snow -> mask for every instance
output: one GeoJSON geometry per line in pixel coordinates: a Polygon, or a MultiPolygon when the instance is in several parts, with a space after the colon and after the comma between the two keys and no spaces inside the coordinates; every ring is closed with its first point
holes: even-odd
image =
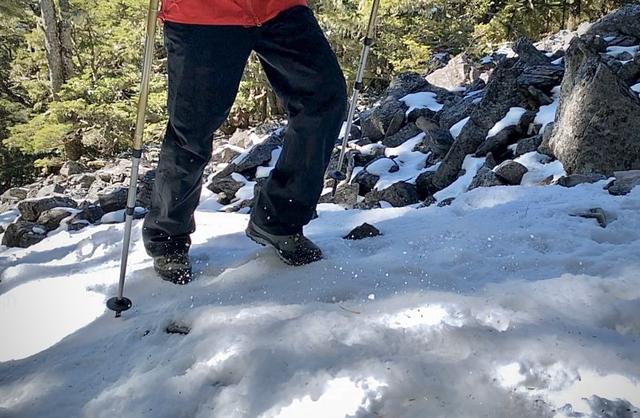
{"type": "Polygon", "coordinates": [[[554,122],[559,101],[560,93],[560,86],[557,86],[552,89],[552,96],[553,102],[548,105],[544,105],[540,107],[538,112],[534,120],[534,124],[538,124],[542,125],[540,132],[544,132],[544,128],[550,123],[554,122]]]}
{"type": "Polygon", "coordinates": [[[512,107],[503,118],[499,121],[491,128],[487,134],[486,139],[496,135],[504,129],[510,126],[518,125],[522,116],[527,110],[523,108],[519,107],[512,107]]]}
{"type": "Polygon", "coordinates": [[[386,148],[385,154],[388,158],[375,161],[367,169],[370,173],[381,175],[381,177],[374,187],[377,190],[383,190],[395,183],[402,181],[413,184],[420,173],[427,170],[425,167],[428,155],[418,151],[412,151],[416,146],[422,142],[425,134],[421,133],[416,136],[408,140],[399,146],[394,148],[386,148]],[[389,173],[390,165],[397,165],[398,171],[389,173]],[[382,166],[377,168],[375,166],[379,161],[382,166]],[[393,162],[389,158],[394,157],[393,162]]]}
{"type": "Polygon", "coordinates": [[[622,54],[627,53],[629,53],[631,56],[635,56],[640,50],[640,45],[636,45],[634,46],[630,46],[626,47],[622,46],[611,46],[607,47],[607,54],[616,58],[622,54]]]}
{"type": "MultiPolygon", "coordinates": [[[[110,212],[103,215],[100,222],[103,224],[107,224],[120,223],[125,221],[126,215],[126,209],[123,209],[111,212],[110,212]]],[[[146,209],[142,207],[135,207],[134,212],[134,216],[141,216],[146,213],[146,209]]]]}
{"type": "Polygon", "coordinates": [[[456,198],[463,193],[466,192],[472,181],[475,176],[484,163],[486,159],[485,157],[479,158],[468,155],[465,158],[462,166],[462,170],[465,170],[465,174],[461,176],[454,182],[446,188],[434,194],[437,201],[441,201],[450,198],[456,198]]]}
{"type": "Polygon", "coordinates": [[[640,83],[638,83],[631,86],[631,90],[639,94],[640,94],[640,83]]]}
{"type": "Polygon", "coordinates": [[[437,112],[443,108],[443,104],[437,101],[437,94],[430,92],[421,92],[417,93],[409,94],[399,99],[404,102],[409,108],[405,114],[409,114],[412,110],[417,109],[421,109],[426,108],[432,111],[437,112]]]}
{"type": "Polygon", "coordinates": [[[567,174],[564,169],[560,161],[556,160],[552,162],[550,157],[536,152],[530,152],[515,159],[515,161],[527,167],[528,171],[523,177],[521,184],[523,186],[536,186],[540,184],[540,182],[550,177],[552,177],[554,181],[567,174]]]}
{"type": "Polygon", "coordinates": [[[450,129],[450,133],[455,140],[460,134],[462,130],[466,124],[470,119],[470,117],[466,117],[452,126],[450,129]]]}
{"type": "MultiPolygon", "coordinates": [[[[94,225],[75,232],[59,231],[28,249],[0,247],[0,415],[24,417],[227,417],[231,418],[336,417],[535,417],[602,416],[594,394],[615,403],[626,399],[636,411],[640,403],[640,186],[626,196],[612,196],[602,188],[607,181],[570,187],[525,185],[482,188],[459,194],[450,207],[345,210],[335,205],[319,204],[318,215],[304,231],[323,248],[325,259],[304,267],[285,266],[270,249],[255,245],[243,235],[249,215],[223,212],[212,194],[204,190],[191,251],[197,279],[182,288],[157,279],[141,242],[142,220],[134,221],[129,271],[125,292],[135,305],[118,320],[104,308],[104,301],[116,293],[123,224],[94,225]],[[350,242],[340,238],[363,221],[377,226],[384,235],[350,242]],[[612,220],[607,227],[569,214],[600,206],[612,220]],[[189,335],[170,335],[163,331],[172,320],[192,327],[189,335]]],[[[559,175],[561,167],[532,152],[518,159],[531,169],[559,175]]],[[[482,161],[468,156],[464,168],[471,174],[482,161]]],[[[408,148],[396,149],[398,155],[411,152],[408,148]]]]}

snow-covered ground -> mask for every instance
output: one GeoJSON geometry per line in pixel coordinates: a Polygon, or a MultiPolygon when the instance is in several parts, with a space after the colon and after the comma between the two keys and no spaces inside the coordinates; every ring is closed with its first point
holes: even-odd
{"type": "Polygon", "coordinates": [[[572,188],[529,186],[480,188],[458,196],[451,206],[344,211],[335,205],[320,205],[319,216],[305,231],[325,250],[326,259],[308,266],[295,268],[283,265],[271,250],[254,245],[243,234],[248,215],[217,212],[220,207],[211,196],[203,196],[192,252],[198,279],[181,288],[156,279],[140,239],[141,220],[135,222],[127,293],[135,307],[116,320],[103,304],[116,290],[123,224],[106,224],[71,233],[62,231],[27,250],[0,248],[0,417],[322,417],[392,418],[415,417],[639,417],[640,411],[640,186],[623,198],[609,195],[600,183],[572,188]],[[340,238],[363,221],[376,225],[384,235],[359,241],[347,241],[340,238]],[[570,216],[591,207],[602,207],[613,221],[604,229],[594,220],[570,216]],[[166,334],[165,327],[173,321],[192,327],[188,335],[166,334]]]}

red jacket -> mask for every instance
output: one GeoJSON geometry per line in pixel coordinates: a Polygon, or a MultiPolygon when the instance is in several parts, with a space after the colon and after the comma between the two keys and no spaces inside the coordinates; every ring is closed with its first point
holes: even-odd
{"type": "Polygon", "coordinates": [[[282,11],[297,5],[307,5],[307,0],[162,0],[159,16],[160,20],[181,23],[211,25],[228,25],[259,26],[266,21],[274,17],[282,11]]]}

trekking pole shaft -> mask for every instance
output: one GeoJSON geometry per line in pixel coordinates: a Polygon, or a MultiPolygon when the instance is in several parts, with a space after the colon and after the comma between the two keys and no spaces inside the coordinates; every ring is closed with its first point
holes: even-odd
{"type": "Polygon", "coordinates": [[[142,153],[143,137],[149,91],[149,84],[152,73],[151,69],[152,67],[154,47],[159,0],[150,0],[146,26],[146,35],[144,48],[142,72],[140,87],[140,94],[137,109],[137,114],[132,153],[132,162],[131,175],[128,193],[127,204],[125,212],[125,227],[122,251],[118,294],[118,298],[122,299],[124,295],[124,286],[130,245],[132,224],[134,213],[137,194],[137,188],[140,160],[142,153]]]}
{"type": "Polygon", "coordinates": [[[346,128],[343,135],[341,151],[339,157],[337,169],[341,170],[345,155],[347,145],[350,134],[358,98],[362,85],[370,48],[375,38],[375,32],[378,12],[379,0],[374,0],[372,6],[367,28],[367,31],[364,39],[359,63],[348,113],[346,128]]]}

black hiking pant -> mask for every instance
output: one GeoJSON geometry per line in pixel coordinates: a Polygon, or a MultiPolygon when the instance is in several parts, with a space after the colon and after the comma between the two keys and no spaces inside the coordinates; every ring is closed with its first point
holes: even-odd
{"type": "Polygon", "coordinates": [[[323,186],[323,176],[345,115],[347,102],[345,81],[335,55],[310,9],[304,6],[297,6],[284,11],[259,27],[196,25],[165,22],[165,45],[168,55],[168,108],[169,120],[162,146],[152,197],[151,208],[144,221],[143,238],[146,250],[152,257],[189,249],[190,243],[189,234],[195,231],[194,212],[199,202],[203,172],[212,154],[213,132],[226,120],[237,93],[244,68],[251,51],[255,51],[271,85],[287,110],[289,121],[285,133],[285,142],[278,161],[254,202],[251,217],[257,225],[274,234],[287,235],[299,232],[311,219],[323,186]]]}

